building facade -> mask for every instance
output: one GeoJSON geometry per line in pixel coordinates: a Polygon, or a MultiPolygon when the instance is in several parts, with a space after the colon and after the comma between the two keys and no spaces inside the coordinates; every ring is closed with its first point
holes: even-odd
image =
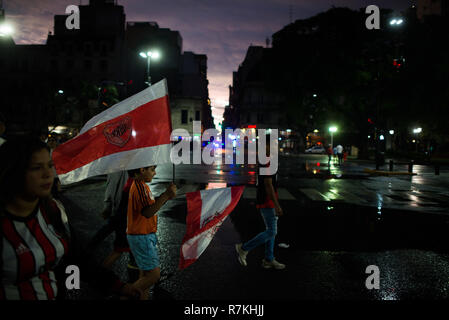
{"type": "Polygon", "coordinates": [[[209,99],[207,85],[207,56],[182,52],[182,38],[179,32],[159,27],[156,22],[126,22],[125,8],[113,0],[90,0],[89,5],[80,5],[80,29],[66,29],[67,15],[55,15],[54,20],[54,32],[48,34],[46,45],[16,45],[11,38],[0,40],[0,101],[10,132],[39,132],[46,128],[65,127],[75,129],[80,128],[88,119],[116,103],[146,88],[148,77],[146,60],[139,56],[141,51],[159,50],[161,58],[157,61],[151,61],[150,74],[152,84],[167,78],[171,106],[178,106],[177,99],[195,99],[195,103],[201,106],[200,118],[208,126],[212,122],[206,109],[209,99]],[[185,59],[189,60],[190,68],[185,67],[185,59]]]}
{"type": "Polygon", "coordinates": [[[449,12],[449,3],[445,0],[418,0],[417,12],[417,16],[419,20],[421,20],[426,16],[436,15],[437,16],[447,16],[449,12]]]}
{"type": "Polygon", "coordinates": [[[271,86],[270,73],[267,66],[273,65],[272,60],[272,48],[266,48],[259,46],[250,46],[244,60],[237,70],[239,71],[233,73],[233,85],[229,87],[230,93],[230,104],[225,108],[223,129],[227,128],[256,129],[277,129],[279,134],[281,151],[295,149],[295,143],[293,142],[294,132],[287,126],[289,122],[286,110],[284,106],[285,102],[282,95],[275,91],[271,86]]]}

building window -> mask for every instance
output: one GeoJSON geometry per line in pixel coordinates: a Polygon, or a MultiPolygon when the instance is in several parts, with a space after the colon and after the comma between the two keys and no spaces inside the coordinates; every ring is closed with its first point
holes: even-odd
{"type": "Polygon", "coordinates": [[[187,123],[188,114],[188,110],[182,110],[181,115],[181,123],[183,124],[187,124],[188,122],[187,123]]]}
{"type": "Polygon", "coordinates": [[[200,121],[201,119],[201,115],[200,111],[196,110],[195,113],[195,119],[196,121],[200,121]]]}

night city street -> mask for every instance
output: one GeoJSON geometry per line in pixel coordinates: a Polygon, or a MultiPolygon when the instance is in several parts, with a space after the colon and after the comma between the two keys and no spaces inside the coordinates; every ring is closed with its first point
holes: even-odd
{"type": "MultiPolygon", "coordinates": [[[[297,177],[291,177],[288,168],[299,166],[303,163],[315,164],[321,160],[320,172],[327,171],[327,156],[305,155],[299,157],[281,157],[279,190],[280,200],[286,215],[280,219],[276,246],[277,258],[288,265],[284,271],[263,270],[260,266],[263,250],[254,251],[248,259],[248,268],[243,268],[237,261],[234,245],[242,239],[247,239],[263,229],[263,223],[254,207],[255,194],[254,177],[249,173],[253,168],[236,168],[229,165],[219,166],[205,166],[181,165],[176,167],[176,179],[179,189],[177,198],[163,207],[160,215],[158,235],[160,242],[162,273],[171,276],[160,284],[176,300],[237,300],[250,298],[257,300],[369,300],[448,299],[449,255],[448,241],[449,216],[446,210],[449,204],[448,180],[449,168],[443,169],[438,177],[422,166],[422,173],[411,177],[378,177],[364,174],[363,169],[372,165],[349,161],[340,168],[331,167],[333,178],[313,173],[313,169],[296,171],[297,177]],[[225,222],[208,249],[195,264],[183,271],[177,271],[180,245],[185,231],[186,203],[184,193],[204,188],[207,183],[246,184],[246,190],[238,206],[225,222]],[[377,265],[381,271],[380,290],[367,290],[365,268],[370,265],[377,265]],[[279,272],[267,284],[267,290],[261,290],[258,281],[275,272],[279,272]],[[321,196],[312,200],[306,193],[321,196]],[[282,243],[289,244],[288,248],[277,247],[282,243]],[[300,190],[314,190],[305,193],[300,190]]],[[[68,211],[78,213],[70,217],[84,241],[105,222],[99,215],[105,179],[97,178],[67,188],[62,195],[68,211]]],[[[171,180],[172,167],[160,165],[151,187],[156,195],[171,180]]],[[[127,258],[123,256],[115,268],[125,280],[127,258]]],[[[99,259],[112,242],[111,236],[98,251],[99,259]]],[[[91,292],[84,291],[76,298],[89,300],[91,292]]]]}
{"type": "Polygon", "coordinates": [[[148,300],[150,318],[156,311],[166,318],[249,319],[278,317],[280,308],[290,316],[307,303],[316,313],[335,310],[318,304],[364,304],[376,306],[427,301],[446,304],[449,299],[449,129],[447,118],[449,103],[449,3],[443,0],[316,1],[246,0],[149,0],[53,0],[0,0],[0,300],[57,300],[62,307],[89,304],[103,311],[130,310],[148,300]],[[110,230],[103,240],[98,230],[110,230]]]}

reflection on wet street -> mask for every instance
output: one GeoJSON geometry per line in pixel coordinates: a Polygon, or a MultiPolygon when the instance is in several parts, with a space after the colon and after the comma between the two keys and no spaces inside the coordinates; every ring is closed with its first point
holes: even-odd
{"type": "MultiPolygon", "coordinates": [[[[249,239],[265,229],[264,223],[256,207],[256,166],[249,166],[220,164],[210,165],[194,165],[182,164],[175,167],[175,176],[178,187],[177,197],[165,205],[159,213],[158,236],[163,278],[173,274],[162,286],[178,299],[307,299],[401,300],[406,299],[448,299],[449,295],[447,280],[449,276],[449,225],[448,216],[449,200],[448,171],[443,169],[440,176],[432,175],[428,168],[417,168],[423,173],[413,176],[373,176],[366,174],[361,164],[345,163],[342,167],[331,163],[330,169],[324,156],[310,156],[302,158],[281,158],[278,174],[278,192],[284,216],[279,219],[275,253],[276,259],[288,265],[287,269],[270,278],[260,265],[264,250],[261,246],[248,257],[249,268],[243,270],[235,256],[235,244],[249,239]],[[208,188],[220,188],[233,185],[245,185],[245,190],[238,205],[225,221],[208,248],[196,263],[181,272],[177,271],[180,246],[185,232],[187,209],[185,193],[208,188]],[[364,285],[367,276],[364,272],[368,265],[376,265],[380,267],[381,290],[367,290],[364,285]],[[260,278],[267,279],[265,285],[268,290],[260,291],[260,278]],[[287,249],[278,244],[287,244],[287,249]]],[[[97,213],[101,212],[105,183],[105,178],[89,181],[70,187],[64,193],[68,214],[84,242],[104,223],[97,213]]],[[[164,192],[173,177],[173,165],[158,165],[151,189],[155,197],[164,192]]],[[[124,256],[114,269],[126,280],[127,256],[124,256]]],[[[99,250],[98,258],[104,257],[112,243],[112,236],[99,250]]]]}
{"type": "MultiPolygon", "coordinates": [[[[363,167],[349,163],[340,166],[334,162],[327,163],[327,157],[313,156],[300,160],[282,158],[278,173],[280,201],[286,214],[279,226],[279,236],[285,242],[293,244],[296,248],[327,250],[379,250],[403,248],[414,248],[446,250],[448,245],[449,225],[449,193],[429,178],[429,170],[421,166],[415,166],[415,170],[422,175],[404,176],[382,176],[372,177],[363,172],[363,167]]],[[[255,188],[257,169],[255,165],[224,164],[223,157],[222,162],[212,165],[176,165],[176,179],[184,184],[196,184],[198,189],[221,187],[235,185],[246,185],[244,196],[245,201],[241,201],[231,217],[236,228],[243,238],[248,238],[256,232],[263,229],[263,224],[255,208],[255,188]]],[[[160,166],[154,183],[170,180],[172,176],[172,166],[160,166]]]]}

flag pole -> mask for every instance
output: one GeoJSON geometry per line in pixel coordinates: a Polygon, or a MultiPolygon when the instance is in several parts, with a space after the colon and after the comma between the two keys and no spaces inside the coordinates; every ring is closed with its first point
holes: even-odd
{"type": "MultiPolygon", "coordinates": [[[[172,160],[172,182],[175,183],[175,165],[172,160]]],[[[172,142],[172,149],[173,151],[174,142],[172,142]]]]}

